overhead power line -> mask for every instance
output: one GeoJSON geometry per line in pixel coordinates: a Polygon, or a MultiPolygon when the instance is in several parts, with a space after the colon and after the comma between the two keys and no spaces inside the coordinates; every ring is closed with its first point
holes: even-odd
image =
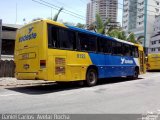
{"type": "Polygon", "coordinates": [[[76,9],[72,7],[74,6],[69,6],[64,3],[59,1],[60,0],[54,0],[56,3],[61,4],[65,6],[67,6],[67,8],[70,8],[75,9],[73,10],[81,13],[82,13],[84,12],[80,10],[76,8],[76,9]]]}
{"type": "MultiPolygon", "coordinates": [[[[56,7],[52,5],[47,4],[36,0],[32,0],[32,1],[47,7],[52,8],[58,10],[60,9],[60,7],[56,7]]],[[[85,18],[78,15],[75,15],[69,12],[67,12],[63,10],[62,12],[72,16],[80,19],[85,20],[85,18]]]]}
{"type": "MultiPolygon", "coordinates": [[[[49,5],[59,8],[62,8],[51,3],[47,2],[43,0],[38,0],[49,5]]],[[[70,13],[74,14],[78,16],[85,17],[83,16],[69,10],[65,9],[64,10],[70,13]]]]}

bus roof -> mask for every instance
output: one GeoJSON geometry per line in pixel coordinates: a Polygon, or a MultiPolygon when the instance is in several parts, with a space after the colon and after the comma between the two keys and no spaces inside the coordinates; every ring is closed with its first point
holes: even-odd
{"type": "Polygon", "coordinates": [[[69,29],[74,30],[79,32],[86,33],[88,34],[97,36],[109,39],[110,40],[117,41],[122,43],[131,44],[129,45],[133,45],[135,44],[127,41],[126,41],[116,38],[115,38],[105,35],[100,34],[95,32],[91,32],[91,31],[79,28],[72,26],[66,25],[69,29]]]}
{"type": "Polygon", "coordinates": [[[94,35],[100,37],[106,38],[113,41],[117,41],[123,43],[131,45],[134,45],[139,46],[139,45],[126,41],[116,38],[111,37],[106,35],[104,35],[94,32],[88,31],[90,30],[83,29],[68,25],[66,25],[62,23],[55,21],[47,19],[40,19],[42,20],[37,20],[23,26],[22,28],[26,27],[33,24],[39,22],[43,22],[41,21],[45,22],[59,26],[64,27],[66,27],[72,30],[78,31],[79,32],[86,33],[92,35],[94,35]]]}

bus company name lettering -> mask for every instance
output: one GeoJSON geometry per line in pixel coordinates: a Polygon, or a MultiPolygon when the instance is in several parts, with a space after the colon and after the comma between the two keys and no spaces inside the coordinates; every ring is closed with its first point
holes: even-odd
{"type": "Polygon", "coordinates": [[[133,64],[134,63],[133,60],[129,60],[124,58],[121,58],[121,64],[133,64]]]}
{"type": "Polygon", "coordinates": [[[77,54],[77,58],[85,59],[86,58],[85,54],[77,54]]]}
{"type": "Polygon", "coordinates": [[[38,34],[33,32],[34,27],[32,27],[27,30],[29,31],[28,34],[25,35],[19,38],[19,42],[28,41],[26,40],[36,39],[37,35],[38,34]]]}

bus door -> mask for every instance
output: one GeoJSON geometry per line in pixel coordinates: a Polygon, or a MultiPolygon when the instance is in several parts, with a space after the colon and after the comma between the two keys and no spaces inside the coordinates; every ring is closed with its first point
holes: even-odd
{"type": "Polygon", "coordinates": [[[139,57],[140,61],[139,59],[140,63],[140,73],[144,73],[145,69],[144,54],[144,52],[143,51],[139,51],[139,57]]]}

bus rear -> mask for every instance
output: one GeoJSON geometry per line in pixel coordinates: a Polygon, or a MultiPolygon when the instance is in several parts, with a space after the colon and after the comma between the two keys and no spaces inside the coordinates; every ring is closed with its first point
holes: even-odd
{"type": "Polygon", "coordinates": [[[46,63],[45,58],[46,57],[45,50],[46,42],[42,39],[46,36],[43,33],[44,22],[42,21],[37,21],[23,27],[17,31],[15,53],[16,72],[16,78],[19,79],[28,79],[30,80],[37,79],[37,77],[42,78],[40,79],[45,79],[41,72],[40,73],[41,68],[45,68],[46,67],[46,63]]]}
{"type": "Polygon", "coordinates": [[[160,70],[160,54],[149,54],[147,58],[147,70],[160,70]]]}

